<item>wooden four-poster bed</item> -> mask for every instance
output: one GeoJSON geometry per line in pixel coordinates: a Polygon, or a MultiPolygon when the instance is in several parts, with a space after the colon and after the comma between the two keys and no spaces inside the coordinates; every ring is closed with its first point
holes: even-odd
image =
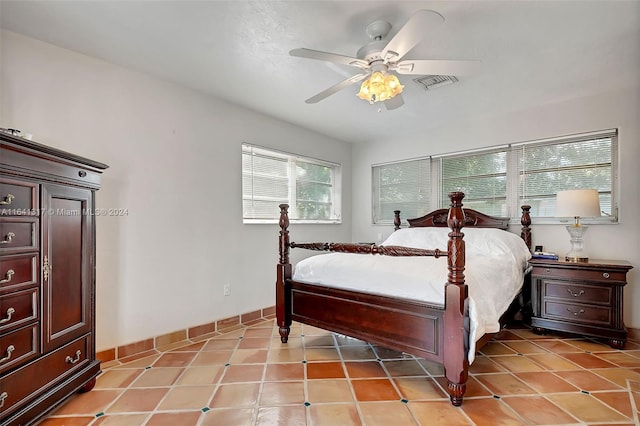
{"type": "MultiPolygon", "coordinates": [[[[449,195],[451,202],[449,209],[439,209],[419,218],[408,220],[409,228],[438,227],[450,227],[446,250],[439,248],[427,249],[396,245],[325,243],[290,243],[289,233],[288,204],[280,205],[279,261],[277,268],[276,295],[276,316],[282,343],[287,342],[293,320],[444,364],[450,402],[456,406],[461,405],[466,388],[469,364],[470,337],[469,330],[469,292],[465,277],[466,249],[463,228],[496,228],[506,232],[510,219],[490,216],[474,210],[462,208],[463,192],[454,192],[449,195]],[[444,303],[432,303],[410,298],[302,281],[293,278],[289,254],[291,248],[358,254],[367,254],[399,257],[416,256],[447,257],[447,277],[443,280],[444,292],[444,303]]],[[[522,237],[528,255],[531,245],[529,206],[522,206],[522,237]]],[[[491,334],[486,334],[474,343],[478,349],[491,338],[491,334]]],[[[397,233],[400,226],[400,212],[396,211],[394,224],[397,233]]]]}

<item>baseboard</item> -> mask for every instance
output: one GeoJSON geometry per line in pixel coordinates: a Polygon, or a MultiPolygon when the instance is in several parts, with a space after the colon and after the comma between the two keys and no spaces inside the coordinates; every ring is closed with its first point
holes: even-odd
{"type": "Polygon", "coordinates": [[[138,359],[209,338],[221,335],[274,318],[275,314],[275,305],[258,310],[227,318],[220,319],[213,322],[175,331],[113,348],[106,349],[98,352],[95,357],[102,362],[103,368],[138,359]]]}
{"type": "Polygon", "coordinates": [[[638,341],[640,341],[640,328],[629,328],[628,326],[627,330],[628,334],[628,339],[638,341]]]}

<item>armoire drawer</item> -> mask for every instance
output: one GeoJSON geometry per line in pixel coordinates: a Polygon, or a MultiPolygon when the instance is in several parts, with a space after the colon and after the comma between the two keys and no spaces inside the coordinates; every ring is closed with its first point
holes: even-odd
{"type": "Polygon", "coordinates": [[[4,217],[0,219],[0,253],[9,253],[36,250],[38,249],[38,222],[37,218],[33,218],[21,217],[17,218],[9,217],[4,217]]]}
{"type": "Polygon", "coordinates": [[[0,336],[0,374],[10,369],[18,366],[35,357],[39,354],[39,324],[35,323],[31,325],[5,334],[0,336]]]}
{"type": "Polygon", "coordinates": [[[10,293],[0,295],[0,334],[28,323],[39,319],[39,287],[33,287],[10,293]]]}
{"type": "Polygon", "coordinates": [[[0,409],[0,416],[7,415],[15,409],[20,402],[31,395],[36,394],[44,387],[49,386],[57,381],[61,381],[74,371],[82,367],[89,362],[87,355],[89,351],[89,334],[80,338],[39,359],[27,364],[3,377],[3,385],[0,398],[4,403],[0,409]]]}
{"type": "Polygon", "coordinates": [[[32,182],[1,178],[0,181],[0,215],[5,216],[30,216],[39,214],[38,193],[38,185],[32,182]]]}
{"type": "Polygon", "coordinates": [[[30,254],[10,255],[3,255],[0,259],[0,292],[9,291],[14,288],[38,284],[38,257],[37,253],[28,253],[30,254]]]}

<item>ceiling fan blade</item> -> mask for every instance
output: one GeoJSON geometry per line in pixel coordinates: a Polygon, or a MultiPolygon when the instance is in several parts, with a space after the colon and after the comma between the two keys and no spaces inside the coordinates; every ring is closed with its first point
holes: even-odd
{"type": "Polygon", "coordinates": [[[385,101],[384,102],[385,108],[388,110],[392,110],[396,109],[400,107],[404,104],[404,100],[403,99],[402,94],[397,94],[397,95],[385,101]]]}
{"type": "Polygon", "coordinates": [[[305,101],[307,104],[311,104],[316,103],[320,101],[350,85],[358,82],[365,79],[370,73],[361,73],[353,76],[321,92],[310,98],[305,101]]]}
{"type": "Polygon", "coordinates": [[[363,69],[368,69],[369,63],[366,61],[356,58],[320,51],[304,48],[299,48],[289,51],[290,55],[293,56],[311,59],[320,60],[336,63],[352,66],[363,69]]]}
{"type": "Polygon", "coordinates": [[[399,60],[403,57],[421,41],[424,39],[428,32],[432,30],[444,22],[444,17],[435,11],[427,10],[420,10],[411,16],[407,22],[389,42],[384,48],[381,53],[381,57],[387,62],[395,62],[399,60]]]}
{"type": "Polygon", "coordinates": [[[404,60],[393,66],[393,70],[399,74],[412,75],[444,75],[457,76],[473,74],[480,68],[481,61],[453,60],[404,60]]]}

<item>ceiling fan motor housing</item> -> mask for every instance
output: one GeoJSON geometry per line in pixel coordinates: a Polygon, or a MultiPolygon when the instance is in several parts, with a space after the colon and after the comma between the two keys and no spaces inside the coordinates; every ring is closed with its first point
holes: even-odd
{"type": "Polygon", "coordinates": [[[381,53],[389,41],[383,40],[390,30],[392,25],[387,22],[380,20],[373,22],[367,26],[366,31],[369,37],[374,40],[359,49],[357,52],[357,58],[365,60],[371,64],[377,61],[383,61],[384,58],[381,57],[381,53]]]}

